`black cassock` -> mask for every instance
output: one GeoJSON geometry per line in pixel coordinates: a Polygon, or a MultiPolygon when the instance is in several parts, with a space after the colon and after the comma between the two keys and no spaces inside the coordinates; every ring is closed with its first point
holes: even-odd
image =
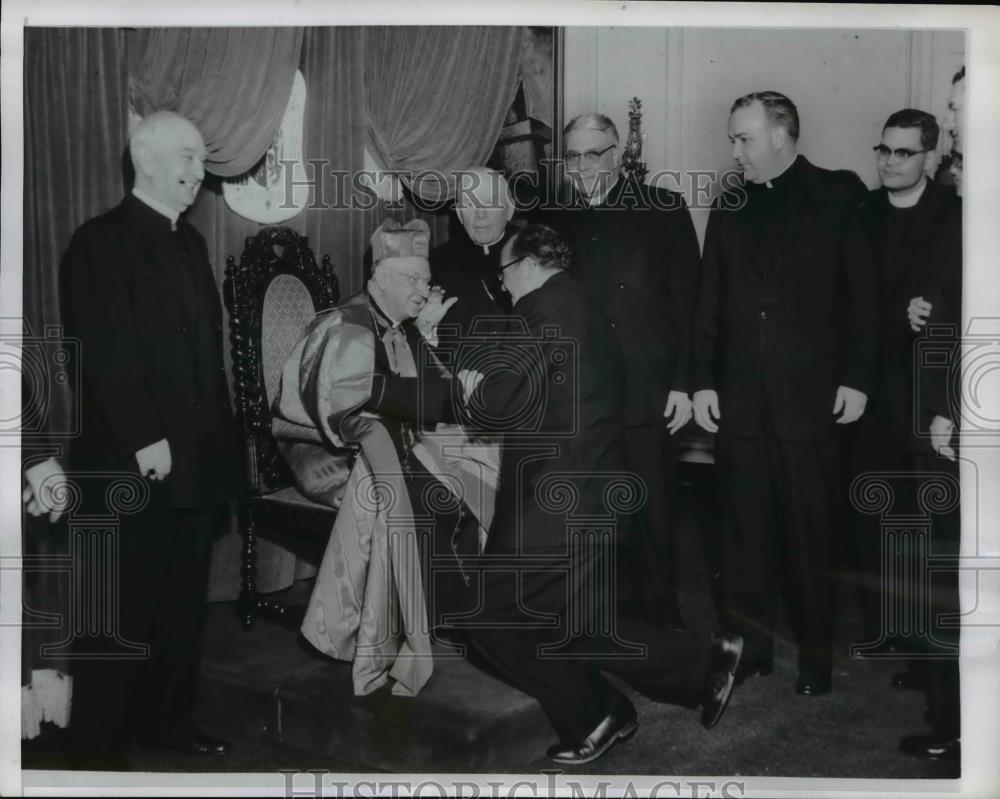
{"type": "Polygon", "coordinates": [[[514,231],[509,225],[500,240],[492,245],[479,245],[472,241],[464,230],[457,230],[454,238],[431,251],[429,258],[433,282],[445,289],[446,298],[457,297],[458,301],[446,313],[437,328],[438,340],[436,355],[444,366],[456,374],[463,368],[485,371],[480,359],[489,357],[488,347],[484,347],[493,337],[505,329],[505,318],[510,312],[510,297],[502,287],[499,275],[500,260],[502,248],[514,231]]]}
{"type": "MultiPolygon", "coordinates": [[[[926,432],[930,418],[914,418],[914,393],[923,381],[914,381],[918,335],[911,330],[906,310],[911,299],[921,295],[935,306],[932,322],[949,319],[949,299],[939,295],[953,275],[961,275],[961,205],[953,190],[929,181],[916,205],[908,208],[893,208],[883,187],[870,192],[858,211],[861,227],[867,238],[878,285],[878,367],[864,418],[851,430],[850,475],[852,479],[875,472],[891,485],[894,500],[893,513],[916,512],[916,468],[924,468],[913,461],[923,450],[931,451],[927,439],[915,437],[915,430],[926,432]]],[[[868,630],[866,642],[877,642],[883,633],[893,632],[879,629],[882,605],[887,587],[882,571],[881,516],[855,511],[854,525],[856,554],[861,577],[868,630]]],[[[933,384],[938,375],[928,372],[926,379],[933,384]]]]}
{"type": "Polygon", "coordinates": [[[721,416],[716,446],[723,547],[723,626],[745,638],[745,663],[767,666],[773,657],[773,637],[778,593],[783,595],[798,646],[801,676],[819,684],[830,680],[833,623],[830,585],[834,532],[843,504],[843,439],[833,413],[837,387],[843,385],[871,394],[876,350],[875,285],[867,247],[850,220],[866,191],[855,174],[821,169],[801,157],[768,185],[748,184],[723,196],[711,213],[707,229],[693,343],[693,390],[717,390],[721,416]]]}
{"type": "Polygon", "coordinates": [[[581,281],[592,301],[610,317],[624,358],[626,466],[645,480],[650,498],[630,533],[627,550],[630,562],[624,572],[634,594],[635,610],[657,627],[680,622],[676,596],[677,558],[669,504],[671,449],[663,415],[669,391],[690,391],[690,356],[692,321],[698,279],[699,247],[692,219],[681,194],[620,178],[603,201],[592,207],[577,195],[567,209],[539,212],[537,220],[558,230],[573,250],[572,274],[581,281]]]}
{"type": "MultiPolygon", "coordinates": [[[[117,534],[113,537],[117,579],[104,573],[95,589],[106,599],[116,600],[114,626],[77,637],[77,656],[92,655],[73,664],[74,692],[70,725],[71,748],[77,766],[119,765],[134,732],[151,739],[191,739],[211,544],[227,503],[242,492],[242,474],[223,361],[220,301],[203,237],[182,219],[173,231],[170,220],[130,194],[118,207],[78,228],[63,260],[63,289],[68,335],[79,337],[82,434],[72,450],[72,467],[83,491],[83,511],[108,515],[119,502],[117,534]],[[147,481],[149,500],[134,502],[112,488],[117,476],[141,481],[134,452],[162,439],[169,441],[173,470],[161,483],[147,481]],[[135,645],[149,646],[148,654],[136,659],[135,645]]],[[[75,577],[86,595],[87,575],[99,572],[108,555],[83,549],[75,577]]],[[[95,612],[78,606],[75,613],[95,612]]]]}

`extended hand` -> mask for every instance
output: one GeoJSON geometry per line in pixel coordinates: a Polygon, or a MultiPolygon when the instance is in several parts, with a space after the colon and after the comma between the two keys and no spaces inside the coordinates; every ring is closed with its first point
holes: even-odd
{"type": "Polygon", "coordinates": [[[696,391],[693,396],[693,412],[696,424],[709,433],[716,433],[718,429],[717,421],[721,418],[718,395],[715,390],[707,389],[696,391]]]}
{"type": "Polygon", "coordinates": [[[837,420],[837,424],[849,424],[854,422],[862,416],[866,407],[867,397],[865,393],[846,386],[840,386],[837,390],[833,411],[834,415],[844,412],[837,420]]]}
{"type": "Polygon", "coordinates": [[[954,432],[954,425],[952,421],[942,416],[935,416],[930,425],[930,432],[931,444],[934,450],[940,455],[954,462],[956,459],[956,455],[951,443],[952,436],[954,432]]]}
{"type": "Polygon", "coordinates": [[[687,424],[692,415],[692,403],[688,393],[680,391],[670,391],[663,414],[664,418],[674,417],[668,424],[669,435],[673,435],[687,424]]]}
{"type": "Polygon", "coordinates": [[[427,299],[416,318],[416,322],[421,331],[429,336],[452,306],[458,301],[458,297],[454,297],[444,300],[444,289],[436,286],[430,289],[427,299]]]}
{"type": "Polygon", "coordinates": [[[26,484],[21,497],[27,512],[36,517],[48,513],[51,522],[56,522],[65,510],[70,496],[63,486],[66,478],[63,470],[55,458],[50,458],[27,469],[25,474],[26,484]]]}
{"type": "Polygon", "coordinates": [[[156,481],[165,479],[170,473],[172,466],[172,461],[170,447],[167,439],[162,439],[157,442],[147,446],[136,452],[135,455],[141,475],[156,481]]]}
{"type": "Polygon", "coordinates": [[[911,299],[907,309],[907,315],[912,331],[919,332],[925,326],[932,309],[932,304],[928,302],[921,297],[915,297],[911,299]]]}

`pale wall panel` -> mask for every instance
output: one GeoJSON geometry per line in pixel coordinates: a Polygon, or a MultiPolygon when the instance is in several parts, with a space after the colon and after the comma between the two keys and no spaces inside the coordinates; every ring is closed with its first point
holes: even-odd
{"type": "MultiPolygon", "coordinates": [[[[592,109],[608,115],[627,133],[627,100],[637,94],[644,102],[645,160],[650,170],[724,170],[733,166],[725,129],[733,99],[752,90],[773,89],[784,92],[797,103],[802,121],[801,151],[818,166],[852,169],[871,187],[878,184],[871,148],[878,141],[882,123],[889,113],[919,101],[938,116],[943,115],[952,76],[964,53],[963,32],[931,32],[887,31],[621,28],[574,28],[565,29],[565,119],[592,109]]],[[[707,218],[707,210],[692,211],[701,238],[707,218]]],[[[689,181],[683,187],[690,203],[694,198],[689,181]]]]}

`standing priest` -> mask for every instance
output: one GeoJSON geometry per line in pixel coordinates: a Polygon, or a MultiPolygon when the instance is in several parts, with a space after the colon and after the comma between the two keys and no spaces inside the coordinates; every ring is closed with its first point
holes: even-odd
{"type": "Polygon", "coordinates": [[[747,653],[739,676],[771,673],[779,588],[799,647],[797,693],[812,696],[831,691],[833,616],[830,585],[836,518],[842,503],[842,426],[861,418],[874,375],[877,293],[867,247],[850,232],[850,219],[867,192],[855,173],[817,168],[797,152],[799,120],[795,105],[781,93],[765,90],[735,100],[727,132],[746,184],[725,195],[711,214],[706,235],[694,338],[694,410],[696,422],[715,437],[723,534],[724,620],[746,640],[747,653]]]}
{"type": "Polygon", "coordinates": [[[676,545],[669,513],[669,486],[670,438],[691,419],[689,376],[692,314],[697,288],[699,247],[693,223],[682,194],[639,183],[620,174],[619,136],[613,121],[601,114],[586,114],[573,119],[564,130],[564,162],[573,186],[572,204],[556,212],[540,211],[539,220],[559,231],[572,251],[571,273],[581,282],[593,302],[607,314],[619,341],[625,369],[625,454],[627,467],[644,481],[648,498],[636,529],[631,531],[626,549],[630,563],[626,579],[640,614],[657,627],[683,627],[677,600],[677,568],[676,545]]]}
{"type": "Polygon", "coordinates": [[[507,181],[500,172],[478,167],[455,172],[455,210],[462,227],[449,241],[433,249],[429,255],[433,282],[444,290],[446,296],[457,300],[447,311],[438,326],[439,345],[437,351],[438,358],[455,373],[465,366],[473,367],[483,345],[504,329],[506,316],[510,311],[509,297],[502,289],[498,274],[501,250],[511,234],[510,222],[515,209],[507,181]]]}

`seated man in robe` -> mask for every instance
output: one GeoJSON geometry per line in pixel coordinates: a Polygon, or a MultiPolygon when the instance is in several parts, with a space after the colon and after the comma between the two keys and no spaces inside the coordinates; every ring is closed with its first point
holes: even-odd
{"type": "Polygon", "coordinates": [[[461,381],[441,366],[433,352],[436,325],[455,300],[444,301],[442,290],[430,288],[427,224],[417,219],[403,227],[389,219],[372,235],[373,272],[366,291],[334,309],[317,314],[286,362],[275,408],[275,435],[302,491],[313,500],[336,506],[338,496],[308,490],[346,448],[358,450],[301,629],[307,640],[320,651],[338,659],[353,660],[355,693],[366,694],[395,679],[394,694],[415,695],[431,675],[430,631],[447,623],[449,614],[472,612],[479,594],[473,576],[462,569],[462,557],[478,554],[491,518],[497,458],[487,447],[469,446],[455,418],[464,395],[461,381]]]}

